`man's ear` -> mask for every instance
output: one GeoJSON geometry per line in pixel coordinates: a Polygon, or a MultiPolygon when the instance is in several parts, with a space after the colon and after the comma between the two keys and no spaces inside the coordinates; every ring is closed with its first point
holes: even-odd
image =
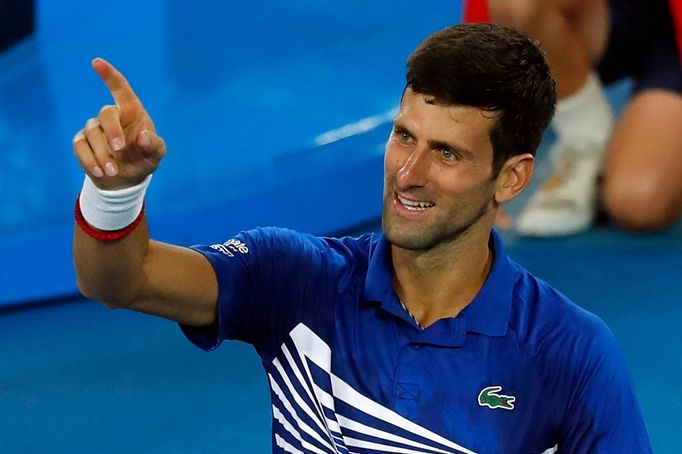
{"type": "Polygon", "coordinates": [[[535,160],[533,155],[529,153],[516,155],[508,159],[504,164],[497,178],[496,184],[495,201],[500,204],[507,202],[520,194],[527,186],[533,174],[535,160]]]}

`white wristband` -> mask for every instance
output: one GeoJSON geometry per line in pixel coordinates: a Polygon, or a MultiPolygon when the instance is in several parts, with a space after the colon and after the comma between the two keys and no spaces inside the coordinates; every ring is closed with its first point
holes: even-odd
{"type": "Polygon", "coordinates": [[[145,192],[153,176],[149,175],[146,179],[137,185],[128,188],[117,190],[103,190],[97,187],[87,175],[79,198],[80,209],[83,217],[90,226],[103,231],[113,231],[122,229],[133,223],[140,213],[143,207],[145,192]]]}

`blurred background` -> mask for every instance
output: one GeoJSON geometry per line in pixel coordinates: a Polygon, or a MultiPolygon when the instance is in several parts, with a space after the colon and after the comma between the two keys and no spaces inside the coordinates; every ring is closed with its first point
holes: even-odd
{"type": "MultiPolygon", "coordinates": [[[[72,207],[84,177],[71,150],[71,137],[111,99],[89,64],[96,55],[108,59],[124,73],[148,109],[170,150],[150,189],[146,204],[154,238],[183,245],[221,242],[242,230],[261,225],[279,225],[321,235],[357,234],[379,229],[383,147],[403,87],[406,57],[421,40],[433,31],[461,20],[461,2],[454,0],[375,0],[205,1],[192,4],[175,0],[148,0],[107,2],[0,0],[0,313],[0,453],[119,453],[124,452],[171,453],[270,452],[270,409],[267,386],[257,357],[250,347],[232,342],[207,355],[191,346],[172,322],[123,311],[109,311],[78,296],[71,261],[72,207]]],[[[510,256],[607,321],[618,338],[630,367],[656,453],[681,453],[682,366],[682,225],[658,234],[632,235],[601,224],[585,234],[560,240],[530,240],[505,233],[510,256]]],[[[621,106],[630,88],[626,80],[609,89],[614,106],[621,106]]],[[[543,175],[542,152],[553,139],[551,130],[543,143],[536,182],[543,175]]],[[[523,199],[510,206],[513,214],[523,199]]]]}

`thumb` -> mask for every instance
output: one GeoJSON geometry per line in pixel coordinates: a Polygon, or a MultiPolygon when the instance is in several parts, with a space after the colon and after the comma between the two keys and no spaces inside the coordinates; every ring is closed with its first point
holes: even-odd
{"type": "Polygon", "coordinates": [[[165,141],[154,132],[147,130],[141,130],[138,134],[135,140],[136,144],[145,156],[152,161],[157,163],[161,161],[165,155],[166,149],[165,141]]]}

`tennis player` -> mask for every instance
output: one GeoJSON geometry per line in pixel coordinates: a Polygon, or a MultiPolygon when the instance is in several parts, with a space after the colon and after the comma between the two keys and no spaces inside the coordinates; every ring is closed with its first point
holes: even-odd
{"type": "Polygon", "coordinates": [[[556,98],[555,85],[544,57],[532,40],[519,33],[490,23],[452,26],[429,36],[408,59],[405,90],[386,145],[382,233],[340,238],[321,238],[276,227],[242,232],[222,243],[186,248],[150,240],[143,207],[145,189],[167,150],[148,114],[122,74],[101,58],[92,62],[117,104],[103,107],[74,138],[74,150],[87,176],[76,205],[74,252],[79,286],[84,295],[114,308],[126,308],[177,320],[190,340],[203,349],[216,349],[225,338],[251,342],[261,358],[271,388],[273,453],[650,453],[651,448],[626,365],[613,336],[604,323],[510,260],[493,225],[498,208],[525,190],[533,171],[535,150],[553,114],[556,98]]]}

